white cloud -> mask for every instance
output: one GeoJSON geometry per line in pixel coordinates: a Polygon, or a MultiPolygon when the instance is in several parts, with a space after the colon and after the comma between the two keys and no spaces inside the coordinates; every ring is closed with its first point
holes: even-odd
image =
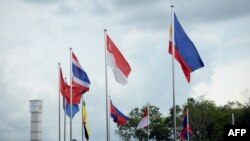
{"type": "Polygon", "coordinates": [[[203,95],[206,99],[214,100],[217,104],[221,105],[225,104],[229,101],[238,101],[243,103],[247,102],[248,98],[244,94],[245,90],[250,88],[249,82],[250,70],[250,64],[249,60],[241,60],[243,61],[232,63],[234,64],[223,64],[222,66],[218,66],[214,68],[214,73],[211,77],[211,81],[209,82],[201,82],[193,86],[192,91],[192,95],[191,96],[196,98],[203,95]]]}

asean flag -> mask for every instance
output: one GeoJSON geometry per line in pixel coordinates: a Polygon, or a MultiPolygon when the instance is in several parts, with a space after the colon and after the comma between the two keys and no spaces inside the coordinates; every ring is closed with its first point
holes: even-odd
{"type": "Polygon", "coordinates": [[[172,44],[174,44],[175,50],[175,58],[180,64],[186,78],[189,83],[190,83],[191,76],[191,72],[192,72],[204,66],[203,62],[195,46],[191,40],[189,38],[182,27],[177,18],[175,14],[174,15],[174,31],[173,33],[173,28],[171,23],[170,32],[169,49],[169,53],[172,54],[172,44]],[[174,33],[174,42],[172,38],[174,33]]]}
{"type": "Polygon", "coordinates": [[[116,81],[123,85],[125,85],[127,83],[127,79],[131,71],[131,68],[127,61],[118,49],[114,43],[108,35],[106,35],[107,43],[107,65],[109,65],[113,70],[113,71],[116,81]]]}

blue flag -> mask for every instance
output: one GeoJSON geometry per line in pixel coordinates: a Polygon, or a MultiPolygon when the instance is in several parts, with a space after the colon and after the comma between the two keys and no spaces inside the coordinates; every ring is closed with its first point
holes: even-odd
{"type": "MultiPolygon", "coordinates": [[[[183,71],[185,75],[188,82],[190,82],[191,77],[190,74],[192,72],[202,67],[204,67],[204,64],[195,46],[191,40],[189,38],[182,27],[177,18],[175,14],[174,15],[174,38],[175,56],[176,60],[180,63],[183,71]]],[[[170,38],[169,51],[172,55],[172,43],[173,45],[172,36],[172,27],[171,25],[170,34],[170,38]]]]}
{"type": "MultiPolygon", "coordinates": [[[[68,104],[67,100],[64,100],[65,103],[66,101],[66,106],[67,107],[63,106],[67,116],[70,117],[71,117],[70,108],[70,104],[68,104]]],[[[78,104],[73,104],[72,107],[72,119],[79,110],[79,108],[78,104]]]]}

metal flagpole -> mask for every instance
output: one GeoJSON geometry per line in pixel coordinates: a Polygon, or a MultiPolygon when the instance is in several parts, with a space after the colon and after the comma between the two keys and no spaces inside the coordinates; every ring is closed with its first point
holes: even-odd
{"type": "Polygon", "coordinates": [[[106,35],[107,30],[105,28],[104,31],[104,40],[105,44],[104,42],[105,46],[105,79],[106,95],[106,131],[107,141],[110,141],[110,120],[109,122],[110,118],[109,105],[108,89],[108,85],[107,74],[107,33],[106,35]]]}
{"type": "Polygon", "coordinates": [[[189,141],[189,113],[187,108],[187,124],[186,122],[187,126],[187,140],[189,141]]]}
{"type": "MultiPolygon", "coordinates": [[[[67,98],[63,97],[63,102],[64,106],[63,104],[64,108],[64,141],[66,141],[66,99],[67,98]]],[[[67,80],[65,76],[64,80],[67,84],[67,80]]]]}
{"type": "Polygon", "coordinates": [[[234,125],[234,113],[232,113],[232,125],[234,125]]]}
{"type": "Polygon", "coordinates": [[[72,141],[72,48],[70,48],[70,141],[72,141]]]}
{"type": "Polygon", "coordinates": [[[171,6],[171,28],[172,32],[171,30],[172,34],[172,79],[173,83],[172,81],[173,85],[172,83],[173,89],[173,111],[174,109],[173,114],[174,114],[173,116],[174,124],[173,122],[174,126],[173,124],[174,128],[174,141],[176,141],[176,114],[175,99],[175,69],[174,65],[175,67],[174,63],[175,53],[175,49],[174,44],[175,46],[174,31],[174,9],[173,11],[174,6],[172,4],[171,6]]]}
{"type": "Polygon", "coordinates": [[[60,73],[60,63],[58,63],[58,64],[59,78],[58,76],[59,80],[59,93],[58,98],[59,96],[58,102],[59,116],[59,132],[58,130],[59,134],[59,141],[61,141],[61,137],[60,139],[61,135],[61,128],[60,124],[61,120],[60,116],[61,112],[60,109],[60,105],[61,101],[60,103],[60,97],[61,85],[61,81],[60,76],[61,78],[60,73]]]}
{"type": "Polygon", "coordinates": [[[64,97],[63,101],[64,99],[64,141],[66,141],[66,100],[65,102],[66,98],[64,97]]]}
{"type": "Polygon", "coordinates": [[[147,133],[148,137],[148,141],[149,141],[149,104],[147,104],[147,117],[148,115],[147,122],[147,128],[148,132],[147,133]]]}
{"type": "Polygon", "coordinates": [[[84,119],[83,115],[83,111],[84,101],[83,95],[82,97],[82,141],[84,141],[84,128],[83,130],[84,126],[84,123],[85,125],[84,121],[83,117],[84,119]]]}

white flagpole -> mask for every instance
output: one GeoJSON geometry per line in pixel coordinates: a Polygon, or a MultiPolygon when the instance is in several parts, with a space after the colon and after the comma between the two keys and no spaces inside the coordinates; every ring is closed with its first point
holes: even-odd
{"type": "Polygon", "coordinates": [[[149,104],[147,104],[147,117],[148,115],[147,122],[147,127],[148,133],[147,131],[148,141],[149,141],[149,104]]]}
{"type": "MultiPolygon", "coordinates": [[[[64,107],[64,141],[66,141],[66,99],[64,96],[63,99],[64,103],[63,101],[64,105],[63,104],[64,107]]],[[[67,84],[67,80],[65,76],[64,80],[67,84]]]]}
{"type": "Polygon", "coordinates": [[[234,113],[232,113],[232,125],[234,125],[234,113]]]}
{"type": "Polygon", "coordinates": [[[72,48],[70,48],[70,141],[72,141],[72,48]]]}
{"type": "Polygon", "coordinates": [[[58,63],[59,79],[59,94],[58,98],[59,96],[58,102],[59,116],[59,129],[58,127],[59,131],[58,130],[59,134],[58,137],[59,135],[59,141],[61,141],[61,128],[60,124],[61,120],[60,115],[61,114],[60,107],[60,102],[61,104],[60,99],[60,95],[61,87],[61,83],[60,76],[61,78],[60,73],[60,63],[58,63]]]}
{"type": "Polygon", "coordinates": [[[109,106],[108,90],[108,86],[107,71],[107,33],[106,35],[107,30],[105,28],[104,30],[104,40],[105,44],[104,42],[105,46],[105,79],[106,95],[106,131],[107,141],[110,141],[110,114],[109,109],[110,111],[109,106]]]}
{"type": "Polygon", "coordinates": [[[63,101],[64,99],[64,141],[66,141],[66,98],[64,97],[63,101]]]}
{"type": "Polygon", "coordinates": [[[82,118],[82,141],[84,141],[84,123],[85,125],[84,120],[83,117],[84,119],[83,114],[83,113],[84,99],[82,95],[82,116],[81,114],[82,118]]]}
{"type": "Polygon", "coordinates": [[[189,141],[189,113],[187,108],[187,137],[188,141],[189,141]]]}
{"type": "Polygon", "coordinates": [[[172,26],[171,28],[172,32],[171,30],[172,34],[172,78],[173,94],[173,116],[174,124],[173,122],[174,126],[173,124],[174,128],[174,141],[176,141],[176,114],[175,99],[175,66],[174,68],[175,64],[174,66],[175,53],[175,49],[174,44],[175,46],[174,31],[174,9],[173,11],[174,6],[172,4],[171,6],[171,26],[172,26]]]}

